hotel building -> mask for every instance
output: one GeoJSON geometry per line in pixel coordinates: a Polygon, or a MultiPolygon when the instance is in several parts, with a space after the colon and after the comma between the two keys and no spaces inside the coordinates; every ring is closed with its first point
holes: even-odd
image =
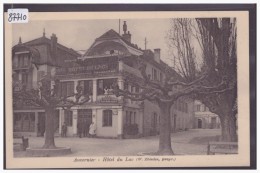
{"type": "MultiPolygon", "coordinates": [[[[161,82],[165,80],[165,70],[167,66],[161,59],[160,54],[160,49],[148,50],[144,50],[132,43],[131,34],[127,29],[126,21],[124,22],[122,35],[111,29],[95,39],[94,43],[89,47],[85,54],[81,55],[72,49],[66,47],[58,43],[56,35],[52,35],[51,39],[46,38],[44,33],[42,37],[36,39],[25,43],[20,42],[13,47],[13,81],[25,84],[28,89],[37,87],[37,82],[46,75],[55,75],[60,81],[59,94],[62,96],[68,96],[76,92],[78,84],[82,88],[82,92],[90,94],[90,100],[83,105],[75,106],[68,110],[60,108],[56,108],[55,121],[56,136],[61,135],[61,126],[65,121],[68,127],[67,136],[77,136],[79,124],[88,128],[92,121],[96,124],[96,137],[115,138],[131,138],[144,136],[155,135],[159,133],[160,110],[157,105],[149,101],[132,101],[121,96],[117,97],[111,93],[112,84],[117,83],[120,89],[126,89],[131,92],[138,94],[141,90],[134,79],[143,77],[138,69],[137,58],[140,57],[144,59],[147,64],[146,71],[151,80],[161,82]]],[[[25,106],[14,105],[13,123],[15,135],[30,135],[34,136],[45,130],[45,112],[40,108],[29,105],[25,106]]],[[[194,109],[193,99],[185,98],[181,98],[172,106],[171,115],[172,132],[180,130],[186,130],[193,127],[194,109]]]]}

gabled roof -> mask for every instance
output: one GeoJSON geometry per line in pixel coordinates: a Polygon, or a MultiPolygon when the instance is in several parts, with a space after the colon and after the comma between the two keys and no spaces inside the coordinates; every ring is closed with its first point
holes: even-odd
{"type": "Polygon", "coordinates": [[[12,48],[12,56],[14,56],[15,52],[28,51],[32,57],[33,59],[33,63],[36,63],[40,61],[40,51],[38,49],[28,46],[27,46],[23,44],[19,44],[15,46],[12,48]]]}
{"type": "MultiPolygon", "coordinates": [[[[35,45],[44,44],[48,44],[50,45],[51,43],[51,39],[48,38],[44,36],[37,38],[33,40],[23,43],[25,45],[31,46],[35,45]]],[[[67,47],[62,45],[58,43],[57,44],[57,48],[72,54],[76,56],[80,56],[80,54],[76,52],[76,51],[71,48],[67,48],[67,47]]]]}
{"type": "Polygon", "coordinates": [[[112,29],[110,29],[110,30],[106,32],[95,40],[99,40],[108,39],[115,38],[120,38],[122,37],[118,34],[120,33],[118,33],[112,29]]]}
{"type": "Polygon", "coordinates": [[[126,40],[118,33],[114,30],[112,29],[110,29],[110,30],[106,32],[95,40],[98,40],[96,41],[100,40],[109,39],[118,38],[120,39],[129,46],[130,46],[140,51],[144,51],[143,50],[137,47],[137,45],[130,42],[126,40]]]}
{"type": "Polygon", "coordinates": [[[136,46],[138,45],[133,44],[130,42],[126,40],[118,33],[115,30],[111,29],[110,29],[99,37],[95,39],[95,41],[90,47],[86,53],[84,54],[85,56],[90,54],[96,46],[96,42],[99,41],[105,41],[109,40],[118,39],[122,40],[127,46],[129,46],[134,49],[142,52],[144,51],[136,46]]]}
{"type": "MultiPolygon", "coordinates": [[[[14,46],[13,47],[13,51],[18,51],[21,49],[26,49],[30,51],[30,53],[37,52],[37,58],[34,58],[33,61],[36,64],[40,65],[45,64],[55,66],[60,66],[64,64],[64,62],[63,62],[66,58],[64,60],[64,57],[54,57],[56,58],[51,57],[50,50],[51,43],[51,39],[47,38],[44,36],[32,40],[24,43],[20,43],[14,46]],[[45,46],[48,45],[50,46],[45,46]]],[[[62,52],[64,52],[70,56],[68,57],[76,57],[82,56],[74,50],[70,48],[68,48],[58,43],[57,44],[57,49],[62,52]]]]}

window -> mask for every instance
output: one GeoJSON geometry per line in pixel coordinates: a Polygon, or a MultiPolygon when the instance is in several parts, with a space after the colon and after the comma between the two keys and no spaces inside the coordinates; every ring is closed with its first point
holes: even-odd
{"type": "Polygon", "coordinates": [[[136,86],[135,88],[135,92],[138,93],[139,93],[139,86],[136,86]]]}
{"type": "Polygon", "coordinates": [[[134,124],[133,116],[133,112],[131,110],[129,113],[130,120],[130,124],[134,124]]]}
{"type": "Polygon", "coordinates": [[[116,82],[118,81],[114,78],[112,79],[102,79],[98,80],[98,87],[97,85],[98,89],[98,95],[104,95],[105,93],[105,89],[112,89],[112,85],[116,82]]]}
{"type": "Polygon", "coordinates": [[[177,103],[179,102],[175,101],[174,103],[174,107],[177,111],[177,103]]]}
{"type": "Polygon", "coordinates": [[[135,87],[133,86],[131,86],[131,91],[129,92],[134,93],[135,91],[135,87]]]}
{"type": "Polygon", "coordinates": [[[18,62],[18,66],[21,67],[25,67],[29,66],[29,58],[28,54],[20,54],[16,57],[19,59],[14,61],[16,61],[15,64],[16,65],[17,60],[18,62]]]}
{"type": "Polygon", "coordinates": [[[73,115],[71,110],[65,110],[64,114],[65,112],[65,122],[67,126],[72,126],[72,121],[73,117],[72,119],[73,115]]]}
{"type": "Polygon", "coordinates": [[[136,122],[136,112],[133,112],[133,124],[137,123],[136,122]]]}
{"type": "Polygon", "coordinates": [[[188,113],[188,103],[185,103],[185,112],[188,113]]]}
{"type": "Polygon", "coordinates": [[[45,72],[43,71],[38,71],[37,74],[37,80],[40,81],[43,77],[45,74],[45,72]]]}
{"type": "Polygon", "coordinates": [[[23,131],[24,132],[31,132],[35,131],[35,113],[31,112],[22,112],[20,113],[14,113],[14,121],[13,123],[14,127],[14,131],[17,132],[23,131]]]}
{"type": "Polygon", "coordinates": [[[28,78],[28,74],[26,73],[22,73],[22,82],[23,84],[27,84],[28,78]]]}
{"type": "Polygon", "coordinates": [[[93,93],[93,84],[92,80],[87,80],[83,81],[80,81],[79,85],[82,87],[83,94],[87,94],[92,95],[93,93]]]}
{"type": "Polygon", "coordinates": [[[13,59],[13,67],[18,67],[18,57],[16,55],[13,59]]]}
{"type": "Polygon", "coordinates": [[[112,110],[104,110],[103,113],[103,126],[112,126],[112,110]]]}
{"type": "Polygon", "coordinates": [[[126,82],[124,82],[124,90],[128,90],[128,83],[126,82]]]}
{"type": "Polygon", "coordinates": [[[162,82],[163,81],[163,77],[161,71],[160,73],[160,81],[162,82]]]}
{"type": "Polygon", "coordinates": [[[157,70],[156,69],[152,69],[152,74],[153,80],[158,80],[157,75],[157,70]]]}
{"type": "Polygon", "coordinates": [[[204,112],[208,111],[207,110],[207,108],[204,104],[204,112]]]}
{"type": "Polygon", "coordinates": [[[126,111],[126,124],[135,124],[136,122],[136,112],[128,111],[130,112],[126,111]]]}
{"type": "Polygon", "coordinates": [[[129,111],[126,111],[126,124],[130,124],[131,120],[130,122],[130,118],[128,112],[129,111]]]}
{"type": "Polygon", "coordinates": [[[182,102],[180,101],[178,101],[178,110],[181,111],[182,110],[181,106],[182,108],[182,102]]]}
{"type": "Polygon", "coordinates": [[[72,81],[68,81],[70,82],[61,82],[60,87],[61,87],[60,92],[61,90],[61,96],[70,96],[74,94],[74,82],[72,81]]]}
{"type": "Polygon", "coordinates": [[[28,56],[25,55],[23,58],[24,58],[23,61],[23,66],[27,67],[29,65],[28,62],[28,56]]]}
{"type": "Polygon", "coordinates": [[[19,81],[19,74],[17,73],[13,73],[13,81],[19,81]]]}
{"type": "Polygon", "coordinates": [[[196,107],[196,111],[200,111],[200,105],[197,105],[196,107]]]}
{"type": "Polygon", "coordinates": [[[151,122],[151,126],[154,128],[158,127],[157,126],[157,121],[158,117],[157,113],[153,113],[152,115],[151,122]]]}

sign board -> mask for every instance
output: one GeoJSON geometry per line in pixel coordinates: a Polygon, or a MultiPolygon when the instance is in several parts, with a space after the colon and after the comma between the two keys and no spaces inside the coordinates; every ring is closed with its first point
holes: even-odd
{"type": "Polygon", "coordinates": [[[74,67],[62,68],[58,68],[56,71],[56,75],[60,75],[77,74],[93,74],[106,73],[110,73],[118,71],[118,62],[115,62],[111,63],[106,63],[102,64],[88,65],[74,67]]]}

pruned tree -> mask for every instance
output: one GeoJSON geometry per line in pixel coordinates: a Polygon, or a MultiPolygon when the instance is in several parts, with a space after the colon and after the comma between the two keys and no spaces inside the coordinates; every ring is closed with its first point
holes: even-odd
{"type": "Polygon", "coordinates": [[[205,94],[214,92],[217,93],[221,93],[228,89],[226,83],[227,83],[224,77],[221,82],[217,84],[211,85],[204,85],[204,80],[207,76],[207,74],[203,74],[199,77],[190,82],[186,82],[179,78],[175,71],[174,71],[169,67],[165,65],[165,78],[162,83],[150,79],[149,75],[146,74],[147,60],[146,62],[142,56],[138,58],[139,69],[141,73],[142,78],[139,78],[133,75],[129,75],[125,77],[130,81],[137,84],[141,90],[139,93],[133,93],[127,90],[128,89],[119,88],[119,86],[115,84],[113,88],[113,91],[116,96],[124,96],[124,98],[133,100],[134,101],[142,101],[147,100],[156,104],[159,106],[161,115],[160,116],[160,127],[159,144],[159,148],[156,154],[161,155],[170,155],[174,154],[172,149],[171,142],[171,123],[170,112],[171,108],[177,99],[184,96],[197,94],[200,93],[205,93],[205,94]]]}
{"type": "Polygon", "coordinates": [[[49,77],[44,77],[39,83],[38,88],[27,90],[25,85],[19,89],[14,89],[18,86],[13,85],[13,97],[14,105],[18,103],[29,105],[40,108],[44,108],[46,116],[45,121],[45,142],[42,148],[49,149],[56,148],[54,138],[54,115],[56,108],[68,109],[72,107],[77,105],[81,105],[89,101],[89,95],[83,95],[82,90],[78,84],[77,88],[77,92],[72,94],[68,96],[62,96],[58,93],[60,88],[59,85],[60,83],[58,79],[52,79],[49,77]]]}
{"type": "Polygon", "coordinates": [[[237,74],[236,63],[237,59],[236,44],[236,20],[228,18],[200,18],[196,19],[173,19],[171,29],[168,35],[169,45],[173,55],[173,61],[178,62],[174,67],[187,82],[192,80],[201,74],[207,72],[208,76],[203,82],[207,85],[214,85],[220,83],[224,76],[227,80],[227,85],[229,89],[221,93],[202,93],[194,95],[194,98],[199,100],[208,107],[210,111],[218,115],[221,121],[222,135],[222,141],[237,141],[236,128],[237,100],[237,74]]]}
{"type": "Polygon", "coordinates": [[[198,98],[209,108],[211,112],[216,113],[219,117],[221,122],[222,134],[222,141],[237,141],[236,127],[237,113],[237,35],[236,18],[212,18],[208,19],[200,18],[195,20],[197,20],[198,26],[200,33],[200,38],[204,61],[204,65],[212,69],[208,81],[210,83],[215,83],[221,80],[222,76],[226,76],[230,89],[229,91],[220,94],[198,95],[198,98]]]}

